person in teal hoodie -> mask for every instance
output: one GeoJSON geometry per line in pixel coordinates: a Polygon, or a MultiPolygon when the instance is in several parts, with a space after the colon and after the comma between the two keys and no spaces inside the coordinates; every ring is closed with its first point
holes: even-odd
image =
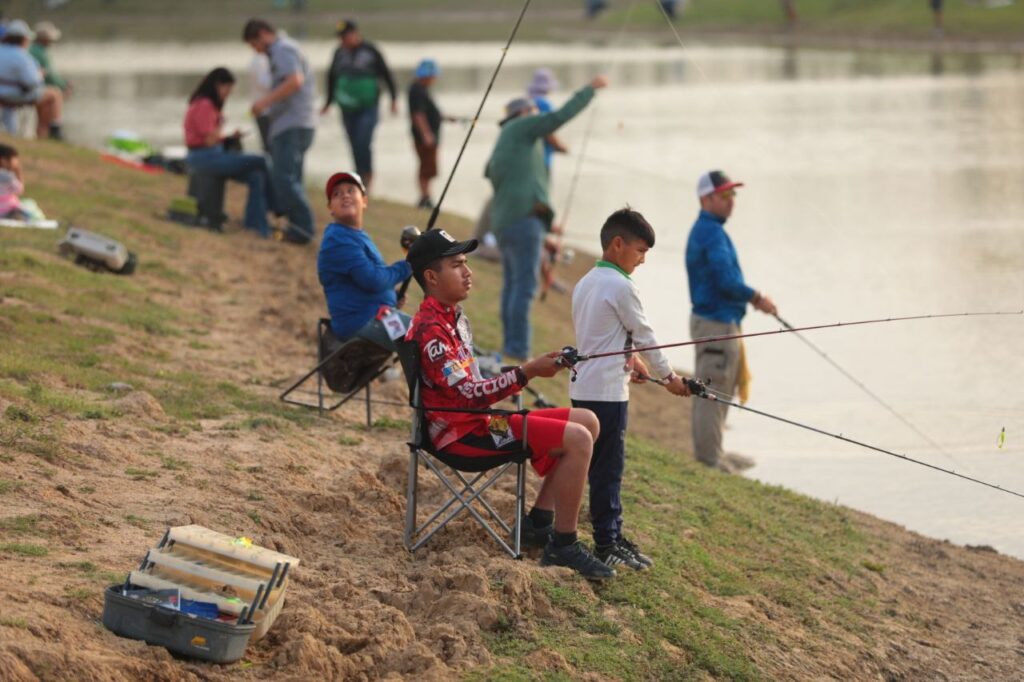
{"type": "Polygon", "coordinates": [[[560,109],[544,114],[537,114],[533,102],[525,97],[512,100],[506,106],[506,116],[500,123],[502,129],[486,168],[485,175],[492,183],[494,194],[491,210],[491,228],[496,236],[501,251],[503,264],[503,283],[500,311],[504,333],[503,355],[521,360],[530,357],[531,330],[529,317],[533,298],[537,288],[542,243],[545,233],[552,230],[554,213],[549,195],[549,173],[544,161],[543,140],[582,111],[594,97],[595,91],[607,85],[607,78],[599,75],[578,91],[560,109]]]}

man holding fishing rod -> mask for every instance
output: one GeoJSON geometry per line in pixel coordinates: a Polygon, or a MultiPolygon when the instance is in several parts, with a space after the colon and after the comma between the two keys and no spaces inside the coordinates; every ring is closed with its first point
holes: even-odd
{"type": "MultiPolygon", "coordinates": [[[[692,309],[690,331],[692,339],[741,334],[740,326],[748,304],[769,315],[777,315],[777,309],[771,298],[745,284],[735,247],[723,228],[733,210],[736,191],[743,183],[733,182],[721,170],[712,170],[700,176],[697,187],[701,211],[689,234],[685,255],[692,309]]],[[[736,388],[741,402],[745,402],[749,374],[741,339],[733,339],[695,345],[695,376],[710,383],[716,390],[730,393],[736,388]]],[[[731,473],[752,466],[753,462],[747,458],[722,451],[722,436],[728,404],[696,399],[693,403],[692,428],[695,458],[705,465],[731,473]]]]}
{"type": "Polygon", "coordinates": [[[502,353],[507,358],[525,359],[529,357],[531,339],[530,310],[537,287],[542,245],[545,233],[551,231],[554,214],[549,195],[549,174],[544,162],[543,140],[582,111],[593,98],[596,90],[607,86],[607,79],[599,74],[578,91],[560,109],[539,115],[533,101],[525,97],[512,100],[506,106],[506,116],[500,123],[502,129],[486,167],[485,175],[492,183],[494,194],[491,210],[491,226],[500,246],[503,263],[503,285],[500,305],[504,339],[502,353]]]}

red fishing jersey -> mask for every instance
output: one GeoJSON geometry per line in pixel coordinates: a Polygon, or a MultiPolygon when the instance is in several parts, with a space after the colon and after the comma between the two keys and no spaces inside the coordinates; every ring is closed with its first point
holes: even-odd
{"type": "Polygon", "coordinates": [[[416,342],[420,357],[421,402],[426,408],[429,435],[436,449],[442,449],[468,434],[486,435],[490,432],[491,416],[483,414],[429,411],[429,407],[484,409],[501,400],[520,391],[527,383],[526,375],[518,368],[507,371],[493,378],[485,379],[481,376],[473,351],[472,333],[468,321],[458,306],[452,307],[444,305],[432,296],[426,296],[412,322],[405,339],[416,342]]]}

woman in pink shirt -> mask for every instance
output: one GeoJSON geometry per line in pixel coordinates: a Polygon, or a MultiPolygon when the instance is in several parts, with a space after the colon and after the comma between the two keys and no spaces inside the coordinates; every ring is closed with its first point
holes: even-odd
{"type": "Polygon", "coordinates": [[[229,136],[224,136],[221,131],[224,121],[222,112],[223,106],[235,83],[235,78],[228,69],[219,66],[206,75],[192,94],[184,121],[185,142],[188,148],[186,163],[191,171],[234,179],[247,184],[249,189],[243,222],[246,227],[256,231],[265,238],[271,236],[267,215],[269,196],[269,173],[266,159],[261,155],[248,154],[226,151],[226,145],[237,148],[241,133],[237,130],[229,136]]]}

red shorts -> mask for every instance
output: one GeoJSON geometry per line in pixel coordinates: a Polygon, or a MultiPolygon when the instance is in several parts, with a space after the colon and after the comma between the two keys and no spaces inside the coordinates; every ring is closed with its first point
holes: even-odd
{"type": "MultiPolygon", "coordinates": [[[[551,456],[550,451],[562,447],[565,429],[569,419],[570,408],[548,408],[530,411],[526,417],[527,423],[527,445],[530,451],[531,464],[539,476],[544,476],[552,470],[558,461],[558,457],[551,456]]],[[[510,439],[505,443],[500,435],[484,434],[469,434],[443,449],[444,455],[469,458],[487,458],[492,459],[495,466],[509,460],[509,455],[522,450],[523,415],[511,415],[506,418],[510,439]]],[[[492,433],[499,424],[494,423],[500,418],[492,417],[492,433]]]]}

